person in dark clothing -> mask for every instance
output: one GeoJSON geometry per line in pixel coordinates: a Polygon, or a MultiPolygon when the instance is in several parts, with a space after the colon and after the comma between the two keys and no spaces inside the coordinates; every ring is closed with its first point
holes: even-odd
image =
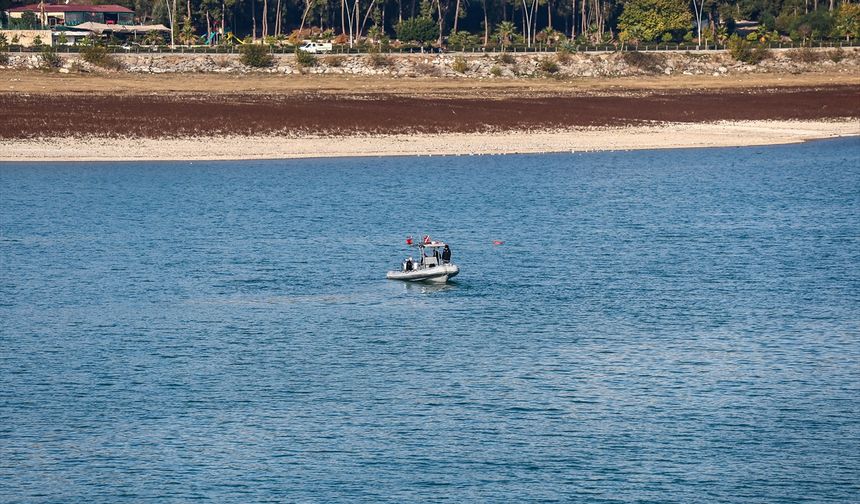
{"type": "Polygon", "coordinates": [[[413,261],[412,257],[409,257],[406,262],[405,265],[405,271],[412,271],[413,269],[413,261]]]}
{"type": "Polygon", "coordinates": [[[444,263],[450,263],[451,259],[451,251],[448,245],[446,244],[442,253],[442,259],[444,263]]]}

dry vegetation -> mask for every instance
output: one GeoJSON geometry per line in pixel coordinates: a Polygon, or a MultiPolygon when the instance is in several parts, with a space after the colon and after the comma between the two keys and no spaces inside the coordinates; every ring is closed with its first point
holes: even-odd
{"type": "MultiPolygon", "coordinates": [[[[812,87],[837,85],[860,86],[860,77],[857,73],[753,74],[735,75],[729,78],[706,75],[686,76],[641,76],[582,79],[559,81],[552,79],[498,79],[470,80],[441,78],[415,79],[389,78],[380,76],[298,75],[288,76],[265,74],[157,74],[102,73],[60,74],[35,71],[3,69],[0,73],[0,93],[71,94],[105,93],[118,95],[161,94],[229,95],[237,93],[302,95],[308,92],[331,95],[354,94],[378,94],[408,96],[498,98],[510,97],[575,96],[587,94],[658,92],[687,93],[694,89],[733,89],[752,90],[761,88],[812,87]]],[[[438,75],[438,67],[429,63],[425,65],[415,64],[429,76],[438,75]]],[[[497,63],[496,67],[500,73],[508,67],[497,63]]]]}
{"type": "Polygon", "coordinates": [[[629,51],[621,53],[623,61],[628,65],[635,67],[645,72],[654,74],[660,72],[660,67],[665,64],[666,57],[662,54],[633,51],[629,51]]]}
{"type": "MultiPolygon", "coordinates": [[[[807,120],[860,116],[860,102],[857,98],[858,86],[830,86],[798,89],[765,88],[761,90],[739,89],[651,92],[635,92],[624,90],[569,94],[561,96],[543,95],[520,88],[514,93],[470,98],[462,93],[448,96],[419,97],[384,93],[278,93],[258,94],[154,93],[134,94],[90,93],[72,95],[36,93],[0,93],[0,110],[4,111],[4,121],[0,121],[0,138],[30,138],[40,136],[72,136],[82,133],[80,125],[85,124],[87,137],[128,137],[149,138],[223,134],[334,133],[478,132],[489,130],[519,130],[576,127],[617,126],[658,122],[708,122],[722,120],[800,119],[807,120]]],[[[414,85],[432,81],[406,80],[414,85]]]]}

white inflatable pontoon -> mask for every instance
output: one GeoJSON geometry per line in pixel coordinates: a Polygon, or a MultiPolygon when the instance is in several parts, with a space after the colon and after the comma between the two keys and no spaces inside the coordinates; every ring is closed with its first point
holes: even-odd
{"type": "Polygon", "coordinates": [[[414,282],[445,283],[459,273],[459,267],[450,262],[450,248],[443,242],[431,241],[428,235],[420,244],[413,245],[411,237],[407,239],[407,245],[418,247],[418,260],[409,260],[403,262],[399,271],[389,271],[386,276],[388,279],[414,282]]]}

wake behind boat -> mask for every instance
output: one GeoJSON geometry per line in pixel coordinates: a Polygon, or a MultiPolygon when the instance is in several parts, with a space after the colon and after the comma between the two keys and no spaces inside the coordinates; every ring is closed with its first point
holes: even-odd
{"type": "Polygon", "coordinates": [[[445,283],[459,273],[459,267],[451,262],[451,249],[446,243],[432,240],[429,236],[425,236],[419,244],[413,244],[412,237],[408,237],[406,241],[407,245],[417,247],[418,251],[418,259],[408,258],[403,262],[399,271],[389,271],[386,276],[388,279],[414,282],[445,283]]]}

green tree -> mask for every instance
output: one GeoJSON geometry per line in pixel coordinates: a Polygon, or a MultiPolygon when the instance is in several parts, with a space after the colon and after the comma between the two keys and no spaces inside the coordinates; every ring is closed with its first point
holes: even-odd
{"type": "Polygon", "coordinates": [[[624,9],[618,20],[619,35],[622,40],[637,40],[647,42],[662,38],[664,34],[669,33],[675,36],[681,36],[691,27],[692,19],[690,11],[685,4],[677,0],[632,0],[624,4],[624,9]]]}
{"type": "Polygon", "coordinates": [[[854,4],[842,3],[839,8],[835,16],[834,35],[841,37],[845,37],[848,42],[853,38],[860,38],[860,4],[854,4]]]}
{"type": "Polygon", "coordinates": [[[19,20],[18,24],[21,29],[28,30],[32,30],[37,28],[37,20],[35,14],[31,11],[24,11],[19,20]]]}
{"type": "Polygon", "coordinates": [[[468,46],[475,46],[479,44],[479,40],[478,36],[472,34],[467,31],[457,31],[451,33],[448,37],[448,45],[449,45],[455,48],[464,49],[468,46]]]}
{"type": "Polygon", "coordinates": [[[395,26],[395,31],[399,40],[405,42],[418,42],[424,44],[431,42],[437,39],[439,35],[439,27],[433,20],[427,17],[417,17],[405,20],[395,26]]]}
{"type": "Polygon", "coordinates": [[[191,45],[195,43],[197,39],[194,30],[192,23],[190,18],[186,16],[184,19],[180,35],[180,42],[187,45],[191,45]]]}

